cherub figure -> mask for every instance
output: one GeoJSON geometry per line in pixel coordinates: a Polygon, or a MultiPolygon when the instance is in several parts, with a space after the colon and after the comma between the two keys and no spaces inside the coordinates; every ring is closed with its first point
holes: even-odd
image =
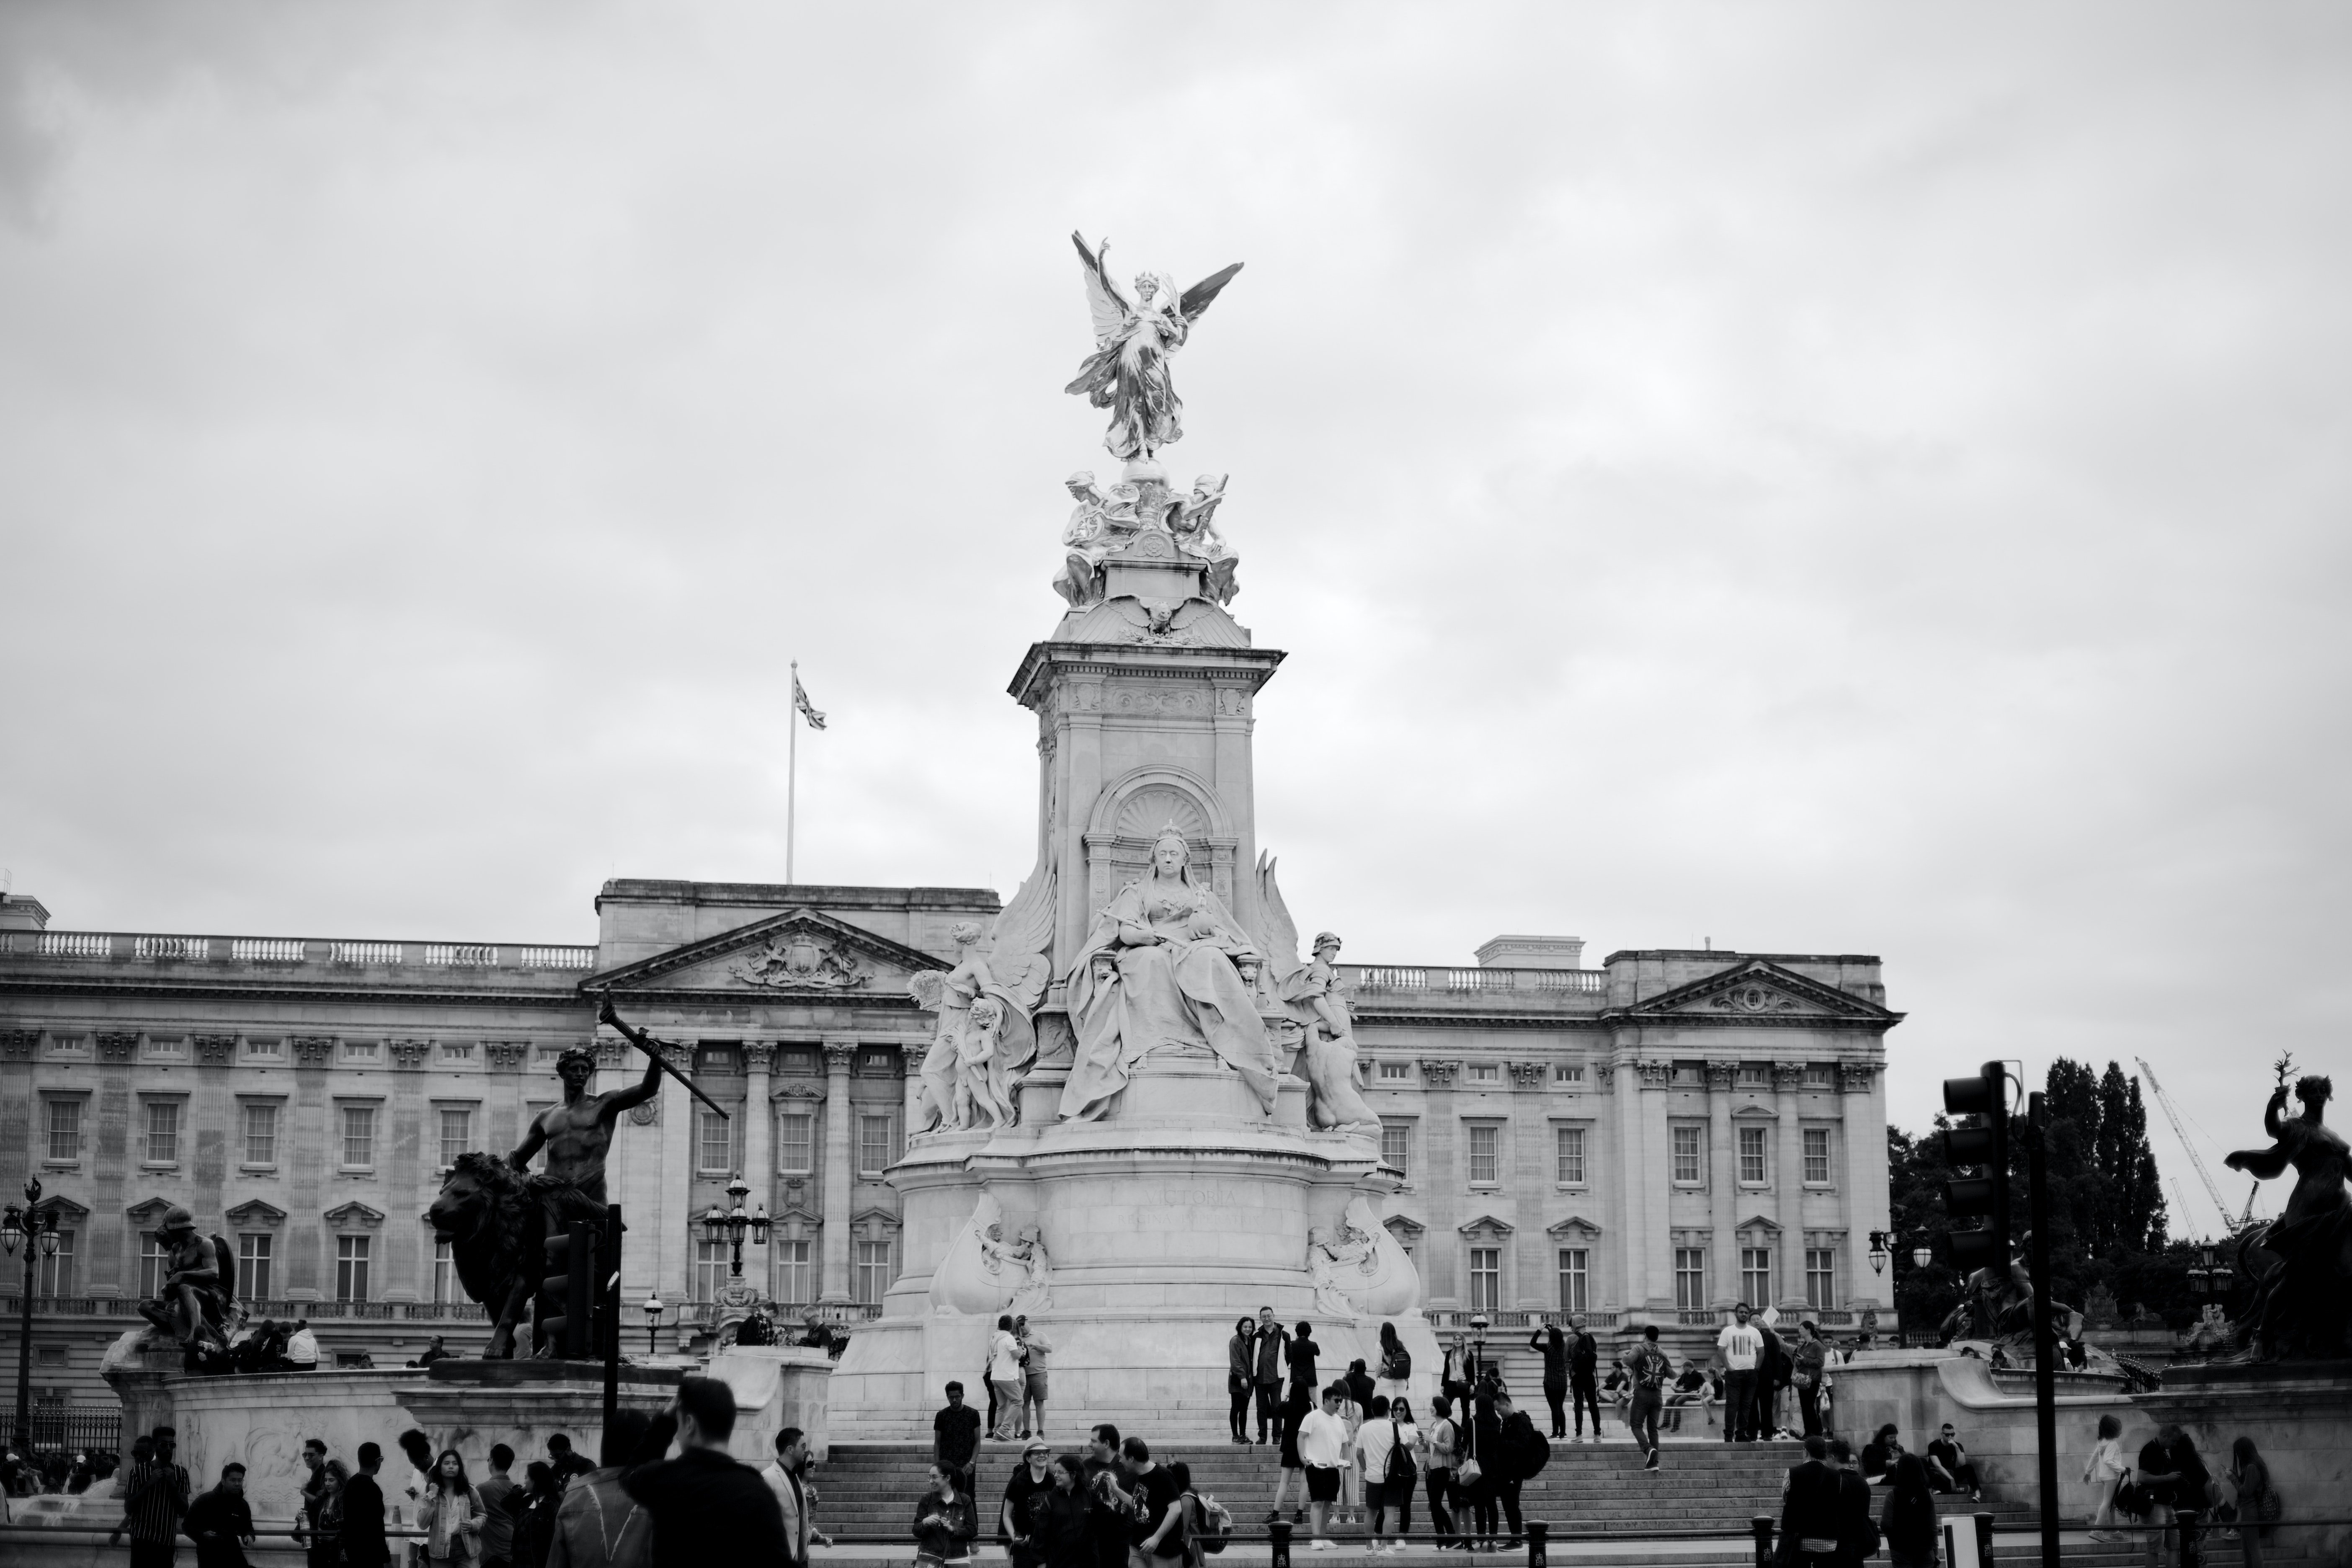
{"type": "Polygon", "coordinates": [[[1213,514],[1223,500],[1228,475],[1213,473],[1197,476],[1192,493],[1170,512],[1169,526],[1181,553],[1210,564],[1207,584],[1210,596],[1221,605],[1228,605],[1238,591],[1235,576],[1239,559],[1213,526],[1213,514]]]}
{"type": "Polygon", "coordinates": [[[955,1093],[958,1125],[1000,1127],[1013,1121],[1012,1081],[1002,1058],[1000,1036],[1005,1011],[1003,1005],[992,996],[981,996],[971,1006],[958,1051],[955,1093]]]}
{"type": "Polygon", "coordinates": [[[1097,485],[1091,471],[1080,470],[1066,480],[1066,488],[1078,503],[1064,530],[1065,563],[1051,585],[1076,609],[1098,602],[1104,591],[1101,564],[1108,555],[1124,547],[1141,525],[1136,510],[1139,493],[1136,485],[1123,482],[1114,485],[1107,495],[1097,485]]]}

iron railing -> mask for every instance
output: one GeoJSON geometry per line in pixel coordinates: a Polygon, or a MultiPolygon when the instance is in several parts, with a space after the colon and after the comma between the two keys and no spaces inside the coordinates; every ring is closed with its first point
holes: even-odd
{"type": "MultiPolygon", "coordinates": [[[[86,1450],[93,1452],[117,1452],[121,1447],[121,1408],[34,1403],[28,1436],[30,1448],[37,1454],[86,1450]]],[[[0,1431],[13,1443],[20,1431],[18,1408],[11,1405],[0,1419],[0,1431]]]]}

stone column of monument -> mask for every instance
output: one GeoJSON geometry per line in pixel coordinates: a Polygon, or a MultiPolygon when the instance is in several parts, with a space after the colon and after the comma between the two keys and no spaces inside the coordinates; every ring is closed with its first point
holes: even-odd
{"type": "Polygon", "coordinates": [[[1842,1068],[1843,1170],[1839,1175],[1846,1207],[1847,1229],[1842,1262],[1843,1294],[1848,1301],[1892,1305],[1891,1285],[1869,1268],[1869,1235],[1892,1229],[1889,1185],[1885,1179],[1886,1151],[1879,1130],[1886,1126],[1884,1079],[1874,1063],[1851,1063],[1842,1068]]]}
{"type": "Polygon", "coordinates": [[[1730,1116],[1738,1067],[1735,1062],[1712,1060],[1706,1063],[1709,1116],[1709,1180],[1712,1265],[1715,1279],[1710,1300],[1718,1309],[1731,1306],[1738,1298],[1739,1288],[1736,1205],[1739,1175],[1730,1116]]]}
{"type": "Polygon", "coordinates": [[[1776,1160],[1775,1215],[1780,1226],[1778,1294],[1780,1305],[1800,1306],[1804,1300],[1804,1241],[1800,1094],[1804,1070],[1801,1063],[1775,1063],[1774,1070],[1778,1122],[1773,1134],[1776,1160]]]}
{"type": "MultiPolygon", "coordinates": [[[[775,1176],[772,1146],[774,1114],[771,1100],[770,1076],[774,1043],[746,1040],[741,1047],[746,1078],[746,1093],[740,1114],[744,1123],[740,1131],[741,1174],[752,1192],[747,1203],[754,1215],[763,1209],[773,1211],[775,1176]]],[[[762,1296],[767,1295],[771,1280],[763,1268],[755,1287],[762,1296]]]]}
{"type": "Polygon", "coordinates": [[[823,1044],[826,1068],[825,1145],[822,1163],[823,1228],[820,1303],[843,1306],[852,1301],[850,1263],[851,1202],[856,1163],[852,1128],[850,1077],[856,1048],[853,1042],[828,1040],[823,1044]]]}

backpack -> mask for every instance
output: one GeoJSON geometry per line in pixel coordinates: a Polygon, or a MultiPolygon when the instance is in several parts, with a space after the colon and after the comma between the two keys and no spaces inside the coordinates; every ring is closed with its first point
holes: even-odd
{"type": "Polygon", "coordinates": [[[1518,1437],[1514,1456],[1517,1479],[1523,1481],[1531,1479],[1543,1469],[1549,1458],[1549,1442],[1542,1434],[1535,1431],[1530,1421],[1518,1437]]]}
{"type": "Polygon", "coordinates": [[[1402,1440],[1398,1424],[1391,1418],[1391,1446],[1387,1457],[1381,1480],[1383,1485],[1405,1487],[1408,1498],[1418,1479],[1411,1453],[1402,1440]]]}
{"type": "Polygon", "coordinates": [[[1381,1377],[1392,1381],[1403,1381],[1410,1378],[1412,1370],[1412,1358],[1409,1351],[1400,1344],[1395,1351],[1384,1356],[1381,1363],[1381,1377]]]}
{"type": "Polygon", "coordinates": [[[1184,1517],[1183,1525],[1190,1534],[1192,1543],[1206,1554],[1219,1554],[1224,1551],[1232,1532],[1234,1521],[1230,1511],[1211,1494],[1187,1493],[1194,1506],[1184,1517]],[[1199,1521],[1196,1528],[1192,1516],[1196,1511],[1199,1521]]]}

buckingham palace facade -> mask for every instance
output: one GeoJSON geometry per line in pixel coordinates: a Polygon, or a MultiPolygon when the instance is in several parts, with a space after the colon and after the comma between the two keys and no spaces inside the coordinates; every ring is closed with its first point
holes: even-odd
{"type": "MultiPolygon", "coordinates": [[[[310,1319],[327,1355],[394,1365],[441,1333],[457,1351],[477,1349],[487,1328],[421,1217],[457,1152],[513,1148],[533,1115],[561,1097],[553,1061],[567,1047],[594,1046],[602,1091],[635,1078],[637,1054],[595,1024],[597,994],[666,1042],[671,1061],[728,1114],[713,1115],[674,1080],[617,1127],[609,1188],[626,1218],[623,1293],[631,1309],[657,1293],[663,1349],[707,1341],[751,1297],[850,1324],[877,1308],[899,1267],[898,1198],[885,1173],[898,1157],[932,1021],[908,995],[908,976],[956,963],[955,925],[997,915],[993,891],[617,880],[601,889],[595,945],[100,932],[56,928],[37,899],[0,899],[0,1181],[11,1199],[33,1178],[61,1218],[58,1250],[35,1261],[36,1399],[103,1400],[97,1363],[156,1282],[155,1221],[174,1204],[230,1242],[254,1316],[310,1319]],[[740,1173],[771,1223],[763,1242],[711,1240],[705,1221],[740,1173]]],[[[1468,968],[1343,964],[1386,1161],[1402,1178],[1385,1222],[1417,1261],[1433,1314],[1591,1311],[1603,1326],[1707,1328],[1733,1300],[1776,1303],[1844,1326],[1873,1311],[1891,1326],[1890,1289],[1868,1266],[1868,1236],[1888,1225],[1883,1074],[1889,1012],[1875,957],[1632,950],[1588,969],[1574,939],[1508,936],[1487,942],[1468,968]]],[[[19,1311],[17,1260],[9,1260],[5,1310],[19,1311]]]]}

